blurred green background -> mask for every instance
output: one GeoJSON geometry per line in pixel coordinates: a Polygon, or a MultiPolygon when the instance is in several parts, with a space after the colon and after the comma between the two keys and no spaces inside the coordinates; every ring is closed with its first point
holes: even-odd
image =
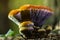
{"type": "MultiPolygon", "coordinates": [[[[50,18],[50,21],[53,22],[49,24],[52,24],[54,21],[56,17],[58,21],[60,18],[59,19],[60,15],[60,11],[59,13],[60,9],[60,4],[59,6],[60,2],[59,4],[60,0],[0,0],[0,34],[4,33],[2,34],[6,33],[12,26],[12,30],[13,28],[14,30],[17,31],[16,33],[18,33],[18,27],[18,26],[8,19],[8,14],[10,10],[18,8],[22,5],[27,4],[40,5],[47,6],[53,9],[54,9],[55,14],[54,15],[51,20],[50,18]],[[14,29],[16,29],[17,28],[17,30],[16,30],[14,29]]],[[[48,19],[48,21],[49,21],[49,20],[48,19]]]]}

